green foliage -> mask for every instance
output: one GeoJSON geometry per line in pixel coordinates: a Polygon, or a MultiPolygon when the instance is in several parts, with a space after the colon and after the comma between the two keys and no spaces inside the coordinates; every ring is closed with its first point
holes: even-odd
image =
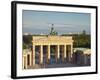
{"type": "Polygon", "coordinates": [[[62,34],[62,36],[72,36],[74,41],[73,46],[74,47],[80,47],[91,48],[91,38],[90,34],[86,34],[86,32],[84,30],[82,34],[62,34]]]}
{"type": "Polygon", "coordinates": [[[32,44],[32,35],[23,35],[23,49],[30,48],[32,44]]]}
{"type": "Polygon", "coordinates": [[[23,49],[27,49],[28,48],[27,44],[23,43],[23,49]]]}
{"type": "Polygon", "coordinates": [[[32,40],[32,35],[23,35],[23,42],[26,44],[30,44],[32,40]]]}
{"type": "Polygon", "coordinates": [[[79,35],[74,35],[73,37],[74,43],[74,47],[83,47],[90,48],[91,46],[91,44],[90,35],[87,35],[81,34],[79,35]]]}

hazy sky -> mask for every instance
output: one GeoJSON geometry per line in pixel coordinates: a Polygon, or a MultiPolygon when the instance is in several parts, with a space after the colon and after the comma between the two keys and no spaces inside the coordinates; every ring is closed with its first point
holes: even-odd
{"type": "Polygon", "coordinates": [[[52,28],[52,24],[54,24],[53,26],[56,32],[57,30],[58,34],[74,33],[80,33],[84,30],[86,30],[87,33],[90,33],[90,19],[91,21],[90,17],[91,18],[89,13],[80,13],[64,12],[55,12],[47,11],[49,12],[45,11],[41,11],[27,10],[23,10],[22,17],[22,22],[23,22],[22,24],[23,28],[22,26],[23,33],[27,33],[38,34],[48,34],[50,31],[51,26],[52,28]]]}

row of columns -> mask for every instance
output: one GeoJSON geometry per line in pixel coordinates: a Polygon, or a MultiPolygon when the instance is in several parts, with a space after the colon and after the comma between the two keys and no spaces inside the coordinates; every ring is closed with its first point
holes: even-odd
{"type": "MultiPolygon", "coordinates": [[[[66,59],[67,56],[70,62],[71,59],[73,50],[72,52],[73,48],[73,47],[74,46],[70,45],[70,51],[68,52],[66,50],[66,46],[68,45],[63,45],[64,47],[64,52],[62,53],[63,57],[62,55],[62,60],[63,62],[65,58],[66,59]],[[66,53],[67,53],[67,54],[66,55],[66,53]],[[68,57],[67,55],[68,54],[68,57]]],[[[43,62],[43,46],[45,45],[40,45],[40,52],[39,56],[40,54],[39,59],[39,63],[42,64],[43,62]]],[[[49,63],[50,59],[50,45],[48,45],[47,51],[46,62],[49,63]]],[[[55,58],[56,56],[56,62],[59,60],[60,56],[60,45],[57,45],[57,52],[55,58]]],[[[35,45],[33,45],[33,49],[32,53],[33,57],[33,62],[32,60],[33,63],[31,64],[35,65],[35,45]]]]}

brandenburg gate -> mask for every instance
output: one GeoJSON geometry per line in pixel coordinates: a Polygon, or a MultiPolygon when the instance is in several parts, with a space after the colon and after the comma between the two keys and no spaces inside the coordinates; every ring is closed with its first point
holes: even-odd
{"type": "Polygon", "coordinates": [[[40,54],[39,59],[40,64],[44,63],[43,62],[43,47],[46,46],[47,48],[46,53],[47,57],[46,55],[46,61],[48,64],[50,60],[50,56],[51,52],[50,53],[51,49],[50,51],[51,47],[51,46],[55,46],[55,55],[56,63],[58,59],[59,61],[60,55],[61,54],[62,56],[63,62],[64,60],[64,59],[68,58],[70,62],[70,60],[72,55],[73,50],[72,52],[73,48],[73,42],[72,37],[58,36],[33,36],[33,42],[32,40],[33,46],[33,65],[35,65],[35,48],[36,46],[40,46],[40,52],[39,56],[40,54]],[[63,53],[61,53],[60,52],[61,52],[63,53]]]}
{"type": "Polygon", "coordinates": [[[53,36],[49,35],[47,36],[33,36],[32,45],[32,52],[30,54],[29,64],[30,63],[29,65],[32,66],[36,65],[36,51],[38,48],[38,54],[39,52],[38,56],[39,54],[38,61],[39,59],[39,64],[43,64],[44,53],[45,51],[46,59],[46,63],[49,64],[50,62],[51,57],[51,53],[54,53],[56,64],[59,60],[61,56],[62,61],[64,62],[65,61],[69,61],[70,63],[73,52],[73,41],[72,36],[53,36]]]}

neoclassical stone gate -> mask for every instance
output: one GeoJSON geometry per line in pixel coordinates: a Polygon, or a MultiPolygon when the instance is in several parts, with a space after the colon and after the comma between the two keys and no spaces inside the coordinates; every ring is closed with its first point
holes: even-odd
{"type": "MultiPolygon", "coordinates": [[[[23,59],[24,63],[30,63],[29,64],[29,66],[34,66],[36,65],[36,49],[37,45],[39,48],[38,53],[39,51],[39,59],[38,57],[39,61],[39,64],[43,64],[43,60],[44,54],[43,55],[44,49],[44,47],[46,47],[45,50],[46,48],[45,52],[46,56],[46,63],[49,64],[51,58],[50,54],[51,56],[51,50],[53,47],[55,51],[54,51],[56,63],[59,61],[60,57],[61,54],[62,58],[62,61],[68,60],[66,61],[71,61],[71,59],[73,52],[73,40],[71,36],[33,36],[32,45],[32,50],[31,54],[28,54],[30,55],[26,57],[24,61],[23,59]],[[26,58],[30,57],[29,58],[29,59],[26,58]],[[25,61],[26,59],[26,62],[25,61]]],[[[23,64],[24,66],[22,67],[28,66],[27,64],[23,64]]]]}

